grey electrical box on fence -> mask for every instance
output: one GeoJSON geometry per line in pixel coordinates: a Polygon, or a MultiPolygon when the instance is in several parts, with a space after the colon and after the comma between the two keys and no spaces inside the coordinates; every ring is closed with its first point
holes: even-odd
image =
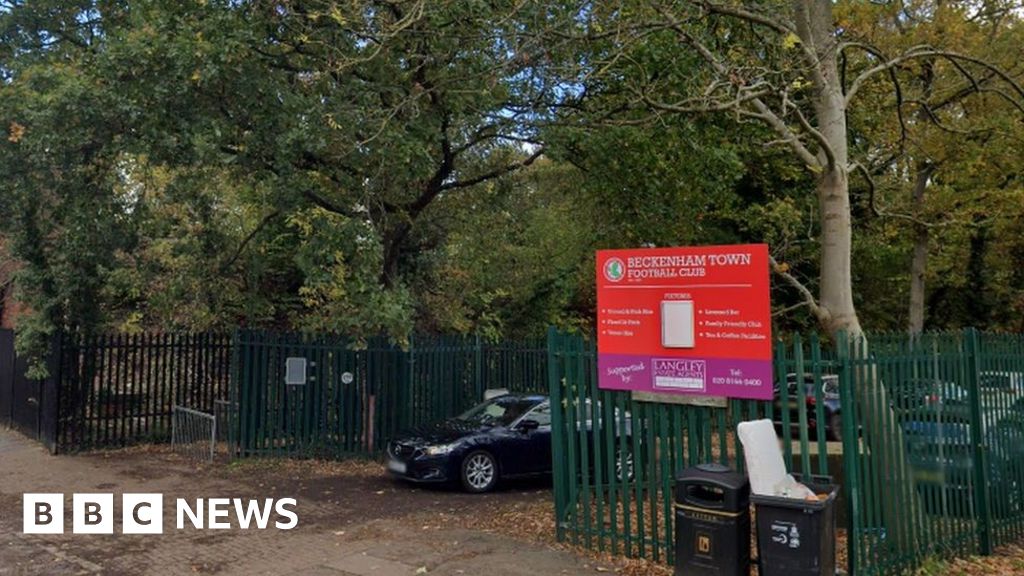
{"type": "Polygon", "coordinates": [[[307,359],[302,357],[287,357],[285,365],[285,385],[303,385],[307,384],[307,359]]]}

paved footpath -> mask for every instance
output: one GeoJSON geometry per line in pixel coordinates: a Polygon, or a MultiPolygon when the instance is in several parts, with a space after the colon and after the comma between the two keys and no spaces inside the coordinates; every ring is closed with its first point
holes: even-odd
{"type": "MultiPolygon", "coordinates": [[[[563,551],[489,532],[459,528],[458,514],[472,515],[482,503],[536,497],[530,493],[498,495],[499,500],[473,500],[462,494],[413,490],[381,476],[362,480],[293,478],[292,485],[280,477],[254,474],[251,478],[208,470],[197,472],[189,465],[161,454],[109,453],[74,456],[51,456],[36,444],[13,432],[0,429],[0,575],[17,574],[299,574],[331,576],[400,576],[426,574],[520,576],[593,574],[607,569],[563,551]],[[164,493],[164,535],[22,535],[22,494],[26,492],[60,492],[65,494],[65,526],[70,533],[70,494],[74,492],[114,492],[116,512],[119,516],[121,492],[164,493]],[[279,497],[298,493],[299,526],[293,530],[175,530],[173,503],[175,497],[279,497]],[[449,520],[442,526],[423,525],[422,511],[437,506],[449,520]]],[[[120,531],[120,517],[115,522],[115,533],[120,531]]]]}

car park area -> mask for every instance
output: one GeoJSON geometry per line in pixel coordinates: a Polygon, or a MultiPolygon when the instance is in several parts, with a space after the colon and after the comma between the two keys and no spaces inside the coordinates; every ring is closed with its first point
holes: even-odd
{"type": "Polygon", "coordinates": [[[0,459],[3,463],[0,496],[0,574],[305,574],[334,575],[493,574],[504,575],[593,573],[598,566],[609,571],[615,568],[555,547],[550,488],[542,482],[517,482],[485,495],[466,494],[455,490],[413,487],[387,476],[379,462],[366,460],[339,462],[252,459],[231,464],[220,462],[197,467],[162,447],[146,446],[74,456],[52,456],[36,444],[11,431],[0,431],[0,459]],[[165,494],[165,533],[159,536],[119,534],[119,517],[113,535],[49,535],[22,534],[22,494],[28,492],[62,492],[70,503],[71,492],[115,493],[155,492],[165,494]],[[230,530],[174,530],[173,499],[216,497],[296,498],[299,523],[295,530],[241,530],[234,522],[230,530]]]}

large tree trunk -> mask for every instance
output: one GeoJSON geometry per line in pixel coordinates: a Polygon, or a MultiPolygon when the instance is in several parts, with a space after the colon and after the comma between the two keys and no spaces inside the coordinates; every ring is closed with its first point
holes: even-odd
{"type": "Polygon", "coordinates": [[[821,321],[825,330],[832,335],[845,330],[850,336],[859,336],[862,331],[853,300],[851,255],[852,245],[851,215],[848,188],[848,175],[845,169],[836,167],[820,175],[817,185],[820,212],[822,220],[819,303],[824,312],[821,321]]]}
{"type": "Polygon", "coordinates": [[[821,238],[821,258],[819,292],[820,321],[826,331],[833,335],[844,329],[850,336],[860,336],[861,328],[853,301],[851,260],[852,238],[848,168],[848,135],[844,95],[838,69],[836,53],[837,45],[831,3],[818,0],[795,0],[798,30],[802,40],[814,49],[817,56],[821,79],[816,86],[813,99],[818,131],[824,141],[818,154],[819,164],[824,167],[817,179],[817,192],[822,223],[821,238]]]}
{"type": "Polygon", "coordinates": [[[908,515],[915,516],[919,513],[902,432],[896,418],[884,383],[869,353],[853,300],[852,253],[852,227],[849,191],[849,159],[846,102],[838,70],[837,45],[831,2],[819,0],[794,0],[798,32],[802,41],[812,46],[817,56],[820,75],[813,96],[814,109],[822,145],[818,155],[819,164],[824,167],[818,175],[817,190],[821,220],[821,256],[819,294],[819,321],[827,332],[834,336],[841,332],[848,334],[854,344],[849,351],[849,360],[857,369],[852,371],[855,400],[859,407],[864,446],[859,448],[857,437],[848,439],[843,449],[865,448],[882,483],[893,488],[885,492],[882,501],[883,519],[891,541],[904,550],[913,550],[914,532],[903,527],[916,525],[900,521],[908,515]]]}
{"type": "Polygon", "coordinates": [[[923,331],[924,321],[925,299],[926,292],[925,277],[927,265],[930,236],[928,229],[922,226],[918,226],[915,231],[911,265],[911,275],[909,301],[909,311],[908,330],[910,334],[915,335],[919,334],[923,331]]]}
{"type": "Polygon", "coordinates": [[[402,251],[403,245],[411,231],[412,223],[401,222],[389,225],[385,222],[382,242],[383,246],[383,257],[380,278],[380,283],[384,288],[389,290],[396,287],[400,283],[402,251]]]}
{"type": "MultiPolygon", "coordinates": [[[[911,335],[921,334],[924,324],[926,294],[925,277],[929,252],[930,231],[921,221],[914,224],[914,239],[911,263],[910,291],[909,298],[908,330],[911,335]]],[[[912,194],[913,212],[919,220],[924,210],[925,194],[929,180],[934,170],[931,164],[922,163],[918,165],[912,194]]]]}

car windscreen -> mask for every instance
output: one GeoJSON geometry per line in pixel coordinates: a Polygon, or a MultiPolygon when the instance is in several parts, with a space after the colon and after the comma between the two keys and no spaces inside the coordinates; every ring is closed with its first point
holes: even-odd
{"type": "Polygon", "coordinates": [[[529,399],[507,396],[496,398],[473,407],[456,418],[461,421],[484,425],[495,425],[506,426],[541,402],[536,399],[529,399]]]}
{"type": "Polygon", "coordinates": [[[978,380],[979,387],[991,389],[1011,389],[1012,387],[1013,380],[1009,374],[991,373],[982,373],[978,380]]]}

